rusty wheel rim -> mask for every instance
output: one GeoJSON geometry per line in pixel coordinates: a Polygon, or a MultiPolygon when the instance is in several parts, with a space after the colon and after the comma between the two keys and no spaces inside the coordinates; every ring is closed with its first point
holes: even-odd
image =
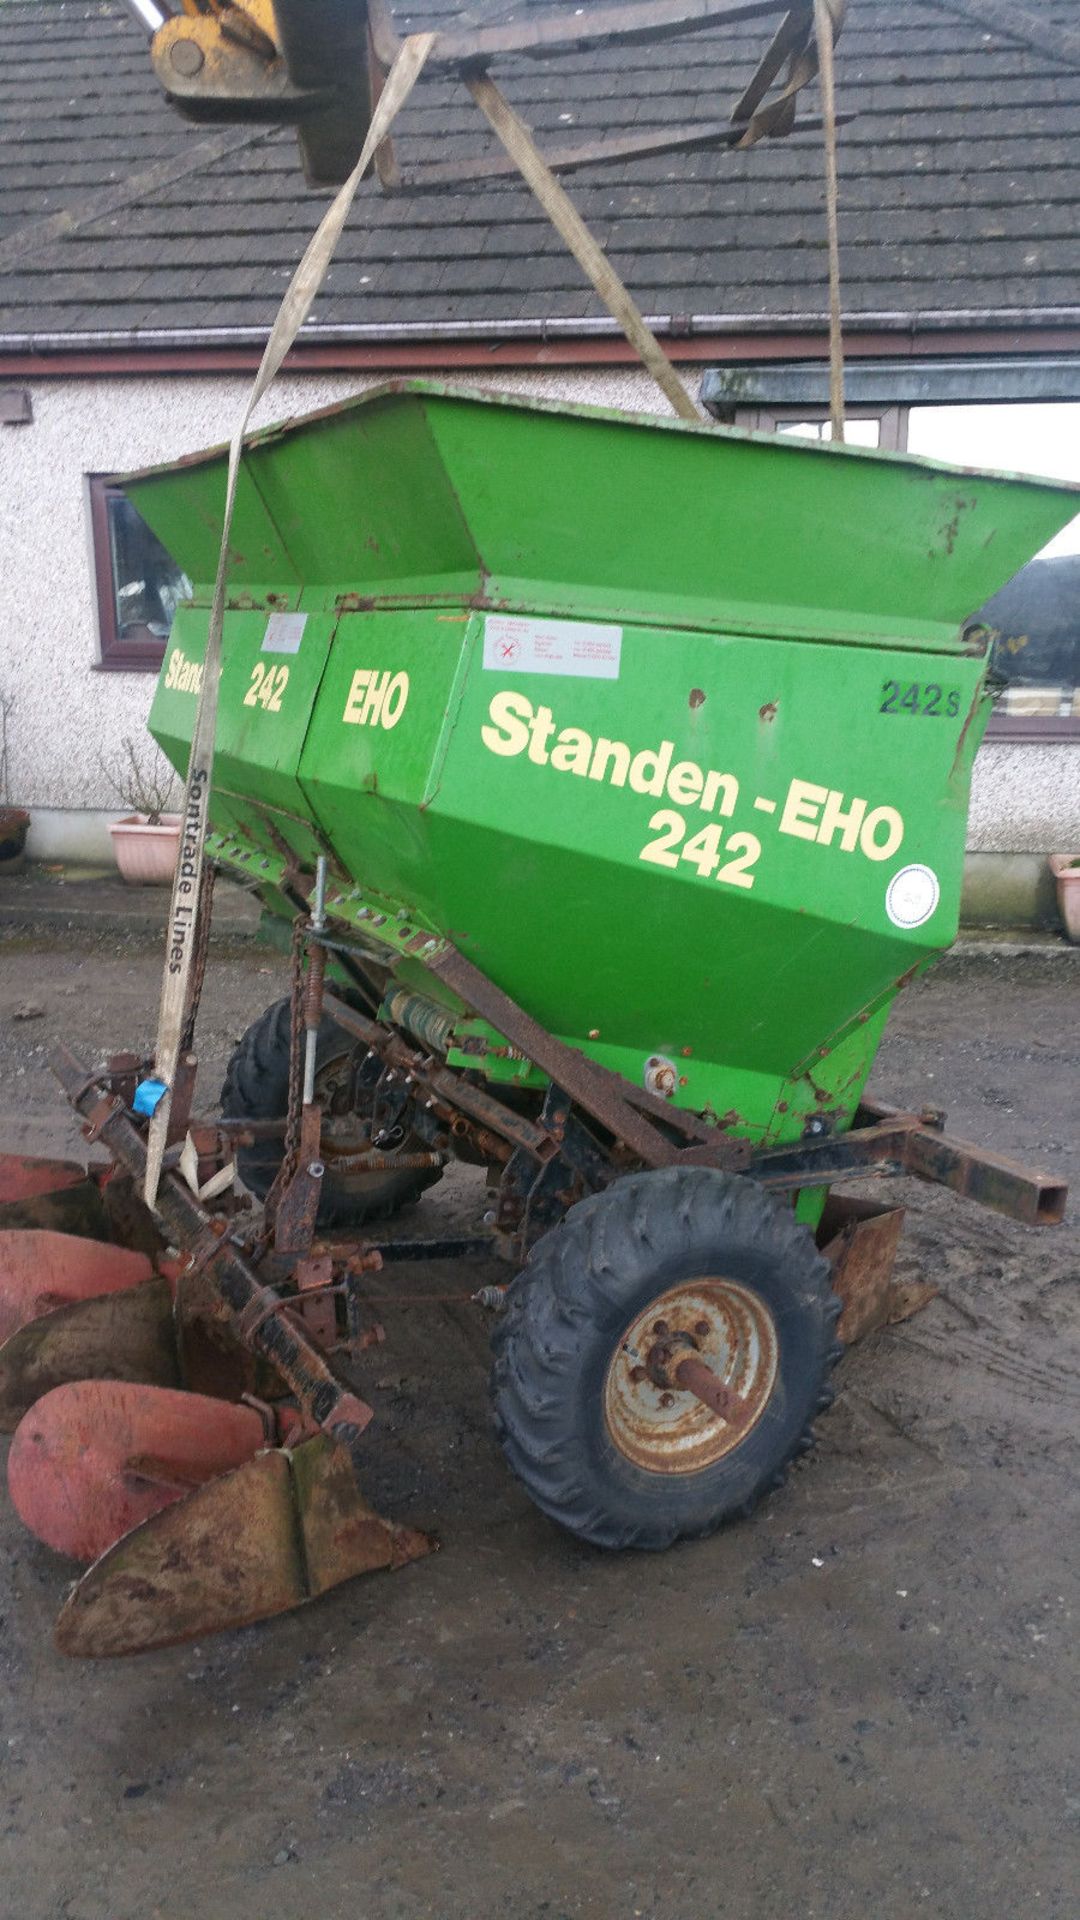
{"type": "Polygon", "coordinates": [[[742,1444],[764,1413],[776,1381],[778,1349],[775,1321],[764,1300],[740,1284],[720,1276],[687,1280],[655,1297],[625,1330],[610,1361],[603,1389],[603,1418],[612,1443],[623,1456],[644,1470],[665,1475],[692,1473],[709,1467],[742,1444]],[[705,1367],[718,1385],[723,1414],[679,1379],[678,1370],[684,1360],[695,1362],[699,1381],[705,1367]]]}

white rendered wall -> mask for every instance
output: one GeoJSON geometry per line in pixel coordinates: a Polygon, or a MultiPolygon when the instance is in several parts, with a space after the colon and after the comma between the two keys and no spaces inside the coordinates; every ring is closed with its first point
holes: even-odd
{"type": "MultiPolygon", "coordinates": [[[[19,381],[32,389],[33,421],[28,426],[0,428],[0,690],[17,697],[10,724],[10,798],[35,812],[31,851],[49,858],[108,856],[106,822],[113,802],[97,764],[124,732],[138,733],[145,721],[154,685],[153,674],[95,671],[99,655],[85,476],[164,462],[227,438],[250,382],[241,376],[176,376],[19,381]]],[[[970,845],[979,852],[1040,853],[1080,845],[1080,745],[998,744],[983,747],[976,764],[970,845]]],[[[671,409],[645,373],[631,369],[502,370],[486,384],[514,391],[664,413],[671,409]]],[[[374,376],[300,375],[283,378],[268,395],[257,418],[266,421],[331,403],[374,383],[374,376]]],[[[469,373],[467,383],[484,384],[477,373],[469,373]]]]}
{"type": "Polygon", "coordinates": [[[972,852],[1044,853],[1080,850],[1080,740],[1052,743],[985,741],[976,759],[967,844],[972,852]]]}

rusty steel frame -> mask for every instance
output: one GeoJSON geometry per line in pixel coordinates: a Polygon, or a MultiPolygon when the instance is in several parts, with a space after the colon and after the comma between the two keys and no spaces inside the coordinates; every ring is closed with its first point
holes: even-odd
{"type": "MultiPolygon", "coordinates": [[[[1063,1220],[1067,1186],[1016,1161],[945,1135],[941,1115],[908,1113],[864,1099],[848,1132],[816,1134],[795,1144],[760,1149],[633,1085],[554,1037],[459,951],[449,947],[428,962],[430,969],[628,1151],[649,1167],[696,1164],[747,1173],[767,1189],[784,1192],[830,1185],[839,1179],[872,1173],[907,1174],[945,1187],[1028,1225],[1054,1225],[1063,1220]],[[655,1122],[684,1135],[683,1144],[673,1140],[655,1122]]],[[[326,1008],[334,1019],[393,1064],[403,1067],[437,1102],[458,1106],[512,1143],[543,1161],[560,1152],[559,1134],[524,1118],[414,1049],[386,1027],[359,1014],[335,996],[326,995],[326,1008]]]]}
{"type": "Polygon", "coordinates": [[[844,1134],[816,1136],[796,1144],[761,1150],[753,1156],[750,1172],[765,1187],[782,1191],[828,1185],[839,1179],[868,1173],[905,1174],[948,1189],[1022,1223],[1043,1226],[1060,1224],[1064,1216],[1068,1186],[1015,1160],[952,1138],[944,1132],[942,1114],[909,1113],[864,1099],[856,1113],[854,1127],[844,1134]]]}
{"type": "MultiPolygon", "coordinates": [[[[649,1166],[701,1165],[747,1174],[768,1190],[787,1194],[862,1175],[913,1175],[1031,1225],[1055,1225],[1063,1218],[1067,1191],[1063,1183],[944,1133],[941,1114],[910,1113],[864,1099],[848,1132],[815,1134],[796,1143],[760,1148],[634,1085],[554,1037],[459,951],[449,946],[429,962],[431,969],[470,1009],[489,1023],[558,1087],[569,1110],[575,1107],[611,1136],[611,1149],[598,1148],[601,1156],[649,1166]]],[[[202,1209],[181,1182],[171,1177],[161,1210],[176,1238],[226,1278],[219,1291],[241,1321],[241,1331],[278,1366],[321,1425],[350,1420],[348,1401],[339,1409],[334,1396],[343,1393],[313,1349],[296,1348],[296,1321],[281,1318],[285,1303],[268,1289],[227,1240],[206,1244],[225,1223],[202,1209]],[[331,1382],[325,1411],[315,1413],[331,1382]]],[[[529,1118],[404,1039],[397,1031],[329,993],[319,997],[331,1019],[405,1076],[420,1101],[444,1114],[457,1113],[543,1168],[566,1156],[566,1124],[529,1118]]],[[[146,1150],[107,1074],[89,1077],[65,1049],[59,1049],[52,1063],[67,1093],[129,1174],[138,1177],[146,1150]]],[[[321,1179],[317,1108],[306,1112],[307,1138],[302,1144],[292,1233],[281,1234],[277,1253],[305,1255],[313,1237],[321,1179]]],[[[482,1241],[463,1236],[452,1241],[417,1243],[415,1257],[400,1249],[390,1259],[474,1256],[482,1241]]],[[[378,1170],[386,1155],[353,1155],[355,1166],[378,1170]]],[[[445,1162],[443,1152],[411,1156],[427,1165],[445,1162]]],[[[361,1402],[358,1434],[371,1416],[361,1402]]],[[[489,1243],[495,1251],[507,1236],[497,1231],[489,1243]]],[[[318,947],[321,933],[307,929],[308,943],[318,947]]],[[[278,1130],[282,1123],[273,1120],[259,1130],[278,1130]]]]}
{"type": "Polygon", "coordinates": [[[749,1153],[744,1141],[724,1138],[720,1130],[618,1075],[555,1038],[459,951],[450,945],[428,961],[429,970],[522,1052],[615,1137],[652,1167],[676,1163],[681,1148],[663,1136],[651,1122],[659,1120],[720,1156],[715,1163],[734,1168],[744,1164],[749,1153]]]}
{"type": "MultiPolygon", "coordinates": [[[[192,1379],[204,1362],[215,1371],[216,1320],[228,1321],[235,1359],[267,1361],[298,1403],[300,1425],[284,1446],[262,1448],[237,1469],[195,1488],[113,1544],[78,1583],[59,1618],[56,1643],[64,1653],[117,1654],[161,1645],[298,1606],[357,1573],[400,1566],[432,1549],[428,1536],[377,1515],[362,1495],[363,1437],[375,1411],[340,1383],[325,1355],[338,1350],[335,1296],[345,1296],[350,1352],[384,1339],[380,1324],[361,1329],[360,1315],[374,1303],[353,1291],[349,1277],[398,1262],[520,1252],[529,1242],[529,1207],[542,1196],[536,1232],[549,1231],[582,1190],[576,1172],[585,1143],[584,1188],[602,1186],[628,1162],[656,1168],[692,1164],[743,1173],[784,1194],[869,1171],[915,1174],[1030,1223],[1060,1220],[1066,1191],[1059,1183],[946,1136],[938,1112],[908,1113],[866,1101],[852,1130],[760,1151],[640,1090],[558,1040],[452,947],[435,962],[440,979],[549,1078],[539,1121],[516,1113],[459,1071],[407,1044],[399,1031],[321,992],[321,969],[310,999],[403,1074],[415,1098],[444,1115],[462,1113],[513,1149],[501,1180],[508,1221],[485,1238],[324,1244],[309,1254],[319,1192],[296,1194],[304,1218],[299,1262],[279,1240],[263,1267],[297,1291],[287,1298],[266,1283],[228,1213],[211,1214],[170,1167],[161,1182],[152,1220],[190,1256],[178,1269],[180,1283],[195,1289],[196,1317],[181,1314],[162,1273],[127,1294],[87,1301],[24,1328],[2,1413],[9,1427],[52,1386],[95,1378],[131,1375],[160,1389],[192,1384],[235,1400],[245,1380],[192,1379]],[[611,1136],[607,1148],[582,1130],[582,1113],[611,1136]]],[[[817,1237],[843,1308],[837,1329],[844,1346],[909,1315],[934,1298],[935,1287],[892,1278],[903,1210],[837,1196],[828,1202],[817,1237]]],[[[94,1075],[62,1045],[50,1062],[91,1139],[102,1139],[122,1173],[100,1177],[103,1189],[140,1181],[146,1165],[145,1137],[125,1104],[131,1078],[106,1067],[94,1075]]],[[[740,1435],[754,1408],[712,1370],[698,1337],[658,1320],[643,1370],[656,1386],[692,1395],[740,1435]]],[[[314,1101],[302,1108],[299,1174],[319,1147],[320,1108],[314,1101]]],[[[498,1307],[505,1289],[488,1287],[471,1298],[498,1307]]],[[[14,1192],[34,1181],[16,1164],[9,1183],[14,1192]]],[[[78,1169],[60,1168],[70,1192],[79,1193],[78,1169]]],[[[309,924],[302,937],[317,946],[323,929],[309,924]]],[[[303,1030],[293,1022],[292,1044],[299,1054],[303,1030]]]]}
{"type": "MultiPolygon", "coordinates": [[[[908,1113],[870,1101],[863,1101],[847,1133],[815,1135],[796,1144],[752,1151],[749,1144],[631,1084],[555,1038],[458,951],[451,947],[429,962],[432,971],[610,1133],[648,1166],[703,1164],[748,1173],[765,1187],[781,1191],[828,1185],[843,1177],[869,1173],[908,1174],[945,1187],[1027,1224],[1056,1225],[1063,1218],[1067,1192],[1065,1185],[1018,1162],[945,1135],[939,1115],[908,1113]],[[675,1144],[651,1123],[655,1119],[690,1136],[692,1145],[675,1144]]],[[[347,1026],[349,1010],[333,999],[328,1009],[347,1026]]],[[[363,1037],[376,1046],[381,1028],[366,1021],[363,1037]]],[[[523,1145],[520,1116],[512,1115],[515,1132],[506,1136],[523,1145]]],[[[448,1069],[436,1071],[444,1093],[448,1069]]]]}
{"type": "MultiPolygon", "coordinates": [[[[585,167],[665,154],[713,148],[730,149],[736,147],[752,126],[750,119],[682,123],[663,132],[610,136],[583,143],[544,148],[544,162],[554,172],[572,172],[585,167]]],[[[400,189],[405,195],[452,189],[488,179],[515,176],[518,167],[502,152],[459,161],[417,165],[401,178],[400,189]]],[[[821,116],[806,116],[792,132],[817,133],[824,129],[821,116]]],[[[856,115],[847,111],[836,115],[837,126],[850,124],[856,115]]]]}
{"type": "MultiPolygon", "coordinates": [[[[288,1304],[275,1290],[265,1285],[243,1253],[229,1237],[227,1220],[209,1213],[171,1171],[161,1182],[156,1210],[174,1240],[189,1251],[232,1315],[242,1342],[275,1366],[311,1421],[346,1450],[355,1470],[362,1468],[361,1439],[374,1411],[341,1383],[287,1308],[288,1304]]],[[[141,1184],[146,1162],[146,1144],[118,1097],[104,1092],[68,1048],[58,1045],[49,1062],[75,1108],[128,1174],[141,1184]]]]}
{"type": "MultiPolygon", "coordinates": [[[[628,3],[569,8],[533,22],[523,21],[469,32],[438,32],[427,62],[430,68],[482,67],[497,58],[513,55],[542,57],[590,49],[612,43],[628,44],[656,42],[718,26],[731,25],[779,14],[814,19],[811,0],[632,0],[628,3]]],[[[389,68],[402,44],[384,5],[369,1],[372,42],[378,62],[389,68]]]]}
{"type": "MultiPolygon", "coordinates": [[[[511,1253],[526,1245],[529,1196],[566,1167],[570,1183],[548,1198],[540,1232],[553,1225],[575,1190],[575,1109],[611,1137],[607,1148],[592,1137],[596,1166],[586,1170],[586,1189],[636,1162],[650,1168],[697,1164],[747,1175],[769,1190],[788,1195],[861,1174],[908,1174],[948,1188],[1028,1224],[1055,1224],[1063,1217],[1066,1190],[1062,1183],[946,1135],[938,1112],[910,1113],[865,1100],[846,1134],[821,1133],[781,1146],[759,1149],[623,1080],[553,1036],[452,946],[430,963],[445,985],[550,1079],[549,1096],[538,1119],[522,1115],[439,1059],[408,1044],[399,1032],[326,993],[321,1005],[338,1024],[402,1073],[416,1100],[442,1117],[460,1114],[511,1150],[502,1182],[508,1196],[530,1162],[538,1170],[488,1235],[361,1245],[366,1264],[511,1253]]],[[[170,1166],[159,1192],[156,1213],[169,1237],[188,1252],[197,1285],[226,1310],[241,1344],[276,1369],[310,1421],[345,1449],[355,1473],[362,1471],[361,1440],[374,1411],[339,1381],[327,1362],[318,1324],[306,1324],[304,1305],[268,1287],[227,1217],[207,1211],[170,1166]]],[[[932,1288],[897,1289],[891,1277],[901,1214],[854,1202],[829,1242],[827,1220],[822,1241],[846,1305],[840,1334],[847,1342],[924,1305],[932,1288]]],[[[129,1180],[139,1183],[145,1167],[146,1145],[108,1068],[92,1074],[62,1045],[50,1062],[91,1139],[101,1139],[129,1180]]],[[[319,1107],[304,1107],[293,1233],[280,1234],[267,1270],[302,1287],[293,1256],[308,1256],[319,1197],[319,1107]]],[[[333,1251],[328,1248],[308,1277],[308,1291],[322,1296],[339,1291],[333,1281],[333,1251]]],[[[317,946],[321,931],[308,927],[305,938],[317,946]]],[[[708,1381],[696,1380],[690,1391],[712,1390],[708,1381]]],[[[385,1157],[360,1155],[360,1165],[385,1157]]]]}

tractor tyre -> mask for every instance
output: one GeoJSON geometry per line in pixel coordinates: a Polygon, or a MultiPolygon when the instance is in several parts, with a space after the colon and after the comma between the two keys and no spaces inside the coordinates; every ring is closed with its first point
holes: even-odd
{"type": "Polygon", "coordinates": [[[766,1493],[781,1484],[792,1459],[812,1445],[814,1419],[832,1400],[828,1376],[842,1350],[835,1333],[841,1303],[830,1287],[830,1267],[790,1208],[746,1179],[707,1168],[671,1168],[631,1175],[580,1202],[533,1249],[524,1270],[512,1284],[493,1338],[492,1396],[497,1432],[510,1465],[542,1512],[582,1539],[603,1548],[661,1550],[748,1514],[766,1493]],[[686,1386],[677,1369],[689,1358],[707,1384],[702,1362],[720,1386],[712,1407],[686,1386]]]}
{"type": "MultiPolygon", "coordinates": [[[[290,1036],[290,1001],[287,996],[270,1007],[245,1033],[229,1060],[220,1098],[222,1117],[233,1120],[281,1118],[288,1108],[290,1036]]],[[[391,1214],[415,1200],[442,1175],[439,1169],[334,1174],[328,1161],[316,1222],[321,1229],[356,1226],[391,1214]]],[[[238,1171],[245,1186],[259,1199],[265,1199],[282,1160],[282,1142],[278,1138],[262,1140],[237,1152],[238,1171]]],[[[358,1043],[325,1015],[319,1029],[316,1059],[316,1097],[324,1097],[337,1067],[344,1071],[358,1043]]],[[[338,1135],[343,1150],[362,1151],[362,1139],[340,1137],[357,1131],[355,1114],[336,1116],[330,1103],[324,1104],[323,1141],[331,1149],[338,1135]]],[[[398,1144],[403,1154],[423,1150],[427,1143],[408,1133],[398,1144]]]]}

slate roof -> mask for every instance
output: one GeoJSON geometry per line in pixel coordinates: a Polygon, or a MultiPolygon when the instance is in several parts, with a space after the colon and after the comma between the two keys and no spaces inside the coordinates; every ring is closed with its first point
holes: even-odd
{"type": "MultiPolygon", "coordinates": [[[[134,173],[152,172],[136,202],[101,211],[63,239],[44,234],[0,276],[0,347],[104,336],[125,340],[240,339],[263,333],[326,196],[304,189],[291,133],[200,129],[179,120],[160,96],[141,37],[119,0],[0,0],[0,242],[83,202],[134,173]],[[207,139],[215,156],[198,172],[173,180],[170,167],[207,139]]],[[[1080,320],[1080,72],[1072,62],[975,23],[976,0],[852,0],[837,54],[839,105],[858,116],[841,134],[841,236],[847,316],[954,314],[1080,320]]],[[[820,140],[811,133],[737,154],[711,150],[610,164],[568,177],[568,188],[647,314],[781,326],[826,315],[820,140]]],[[[306,336],[367,338],[406,326],[413,335],[469,328],[577,328],[604,313],[523,186],[492,182],[391,200],[364,184],[306,336]]],[[[498,64],[497,78],[544,143],[721,116],[728,111],[767,42],[773,23],[757,21],[664,44],[498,64]]],[[[404,169],[493,148],[462,88],[422,79],[395,132],[404,169]]],[[[503,21],[516,12],[507,0],[416,0],[408,12],[398,1],[398,28],[503,21]]],[[[1076,0],[1037,0],[1041,22],[1066,28],[1076,21],[1076,0]]],[[[541,12],[536,0],[518,0],[517,11],[541,12]]],[[[801,111],[818,111],[812,89],[801,111]]]]}

